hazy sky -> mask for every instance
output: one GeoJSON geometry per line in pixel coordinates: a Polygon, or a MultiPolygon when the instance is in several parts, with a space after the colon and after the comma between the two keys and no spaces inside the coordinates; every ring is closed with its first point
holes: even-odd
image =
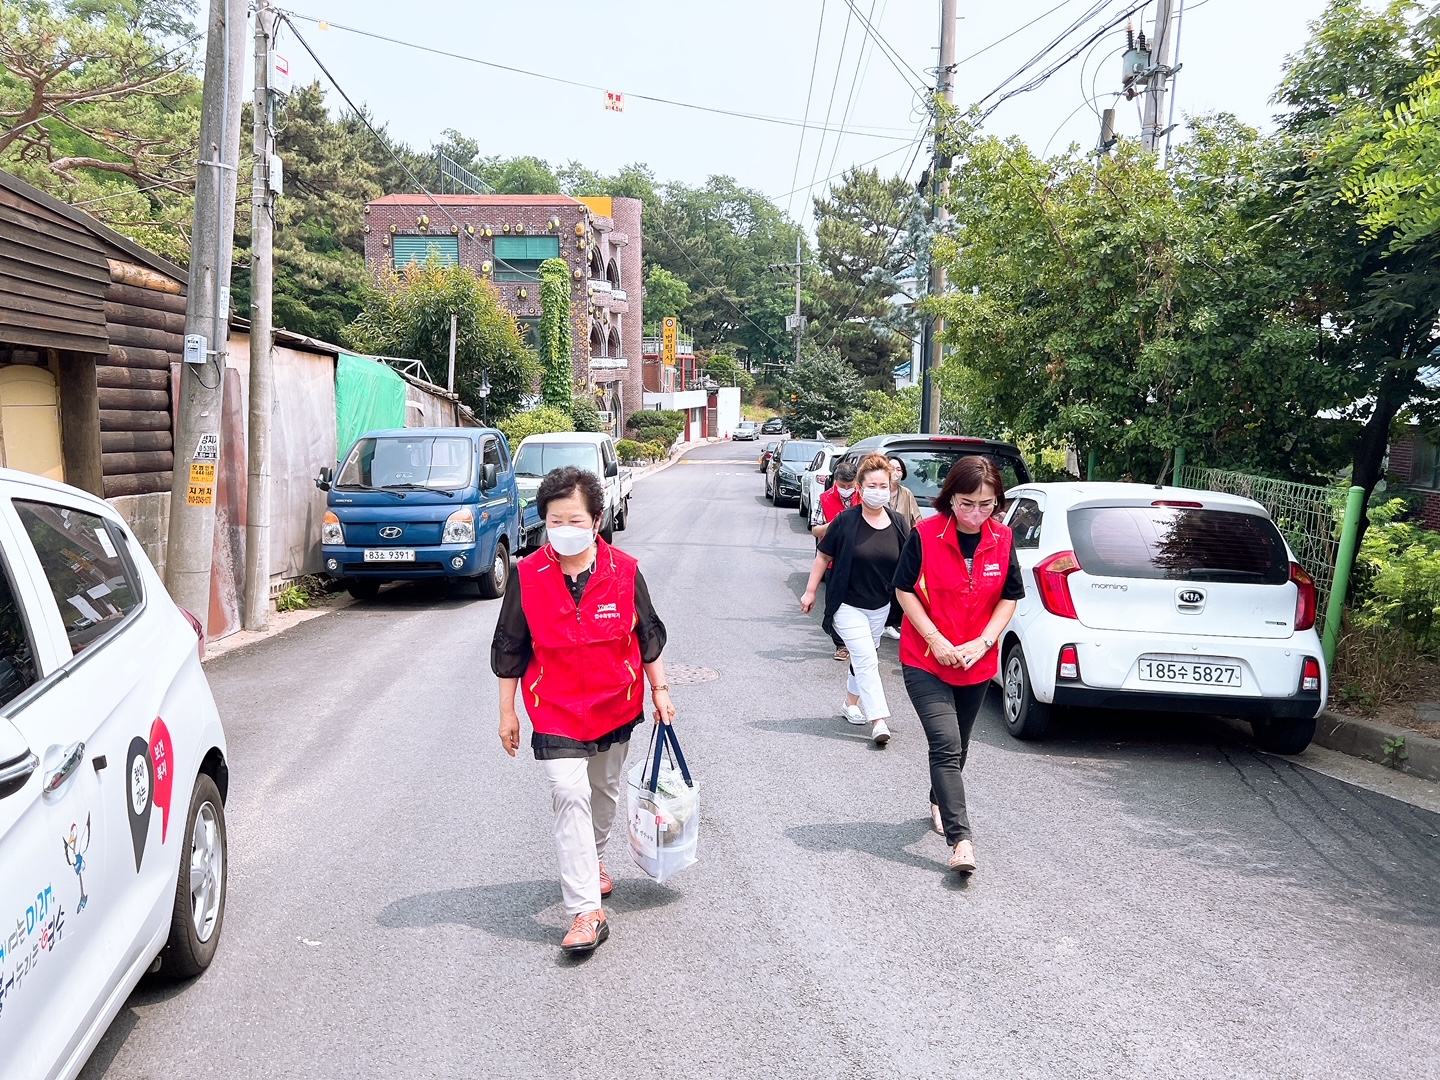
{"type": "MultiPolygon", "coordinates": [[[[605,173],[631,162],[646,162],[660,179],[697,183],[718,172],[764,192],[798,216],[808,214],[805,188],[847,167],[885,155],[877,167],[897,172],[915,160],[914,139],[922,120],[911,71],[933,81],[940,0],[853,0],[903,61],[895,65],[871,43],[845,0],[611,0],[607,3],[572,0],[300,0],[299,14],[602,89],[570,86],[439,56],[298,20],[299,29],[346,92],[406,141],[421,149],[452,127],[479,141],[483,153],[538,156],[555,165],[574,158],[605,173]],[[851,129],[846,135],[809,130],[794,126],[733,117],[639,99],[642,95],[796,121],[804,116],[822,9],[823,22],[809,115],[811,124],[851,129]],[[626,94],[624,112],[606,112],[603,89],[626,94]]],[[[1284,57],[1301,46],[1324,0],[1204,0],[1187,4],[1179,36],[1178,115],[1224,109],[1264,128],[1273,111],[1269,103],[1284,57]]],[[[960,0],[957,58],[994,46],[958,68],[956,98],[963,105],[982,98],[1071,23],[1096,6],[1102,10],[1066,39],[1076,45],[1139,0],[960,0]],[[1056,10],[1000,44],[994,43],[1052,9],[1056,10]]],[[[986,123],[991,133],[1019,135],[1038,151],[1095,142],[1100,121],[1085,99],[1106,94],[1093,108],[1104,108],[1119,85],[1123,30],[1116,30],[1036,90],[1003,104],[986,123]]],[[[321,75],[294,37],[282,33],[281,47],[300,81],[321,75]]],[[[1136,104],[1119,103],[1121,133],[1139,133],[1136,104]]],[[[1137,20],[1153,18],[1152,3],[1137,20]]]]}

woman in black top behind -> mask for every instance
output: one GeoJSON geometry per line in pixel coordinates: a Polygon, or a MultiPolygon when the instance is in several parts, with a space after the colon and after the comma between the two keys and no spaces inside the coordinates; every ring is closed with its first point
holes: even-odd
{"type": "Polygon", "coordinates": [[[894,600],[893,579],[910,527],[906,520],[890,508],[892,478],[888,460],[873,453],[862,461],[856,474],[862,502],[837,516],[820,542],[801,605],[804,612],[812,611],[817,588],[828,564],[833,563],[826,593],[825,628],[837,632],[845,642],[851,658],[843,716],[856,726],[870,722],[874,744],[884,746],[891,737],[888,722],[891,715],[879,671],[877,648],[894,600]]]}

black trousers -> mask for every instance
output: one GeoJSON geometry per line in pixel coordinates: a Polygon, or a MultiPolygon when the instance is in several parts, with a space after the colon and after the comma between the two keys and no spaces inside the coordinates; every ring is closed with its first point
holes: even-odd
{"type": "Polygon", "coordinates": [[[971,732],[988,688],[988,682],[965,686],[953,686],[921,668],[904,665],[903,672],[905,686],[927,737],[931,783],[930,801],[939,807],[946,840],[951,846],[971,836],[963,778],[971,732]]]}

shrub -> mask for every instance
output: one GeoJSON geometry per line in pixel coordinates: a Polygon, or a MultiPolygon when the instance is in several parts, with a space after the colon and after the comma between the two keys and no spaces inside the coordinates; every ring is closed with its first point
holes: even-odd
{"type": "Polygon", "coordinates": [[[643,456],[651,461],[658,461],[667,458],[672,444],[658,441],[652,441],[643,444],[643,456]]]}
{"type": "Polygon", "coordinates": [[[505,436],[513,452],[520,442],[529,435],[575,431],[575,425],[571,416],[563,411],[546,406],[540,406],[528,411],[514,414],[498,424],[499,429],[505,436]]]}
{"type": "Polygon", "coordinates": [[[639,441],[663,440],[668,444],[673,443],[685,429],[685,413],[675,410],[646,410],[632,414],[626,425],[639,441]]]}
{"type": "Polygon", "coordinates": [[[621,461],[627,464],[634,464],[644,459],[644,444],[630,439],[621,439],[616,442],[616,451],[621,461]]]}
{"type": "Polygon", "coordinates": [[[1406,633],[1420,652],[1434,655],[1440,651],[1440,536],[1395,518],[1406,510],[1403,500],[1395,499],[1370,511],[1371,520],[1357,554],[1355,588],[1351,598],[1352,617],[1356,626],[1363,629],[1383,626],[1406,633]]]}
{"type": "Polygon", "coordinates": [[[571,414],[575,432],[604,432],[606,428],[595,400],[588,392],[578,392],[572,397],[571,414]]]}

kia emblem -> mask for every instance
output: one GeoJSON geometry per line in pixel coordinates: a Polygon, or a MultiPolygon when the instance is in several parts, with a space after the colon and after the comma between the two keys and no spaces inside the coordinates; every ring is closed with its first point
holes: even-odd
{"type": "Polygon", "coordinates": [[[1186,605],[1197,605],[1203,603],[1205,598],[1205,593],[1197,589],[1184,589],[1179,592],[1178,597],[1179,602],[1186,605]]]}
{"type": "Polygon", "coordinates": [[[385,539],[395,539],[400,537],[404,533],[401,527],[392,525],[383,527],[379,529],[379,535],[385,539]]]}

